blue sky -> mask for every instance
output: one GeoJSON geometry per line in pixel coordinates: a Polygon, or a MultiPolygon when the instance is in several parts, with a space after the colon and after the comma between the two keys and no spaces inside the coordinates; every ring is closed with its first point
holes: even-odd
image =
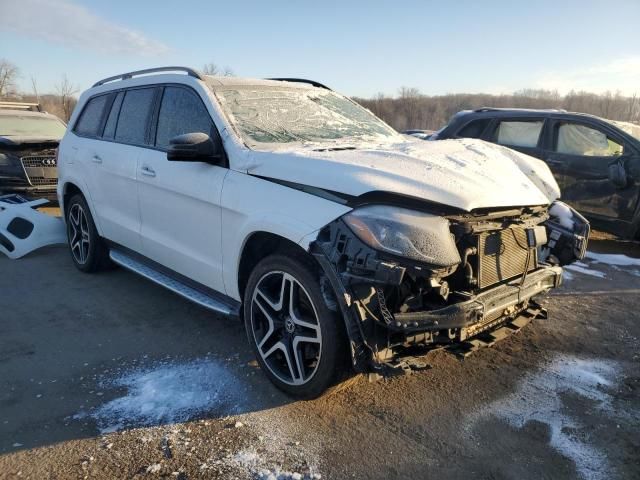
{"type": "Polygon", "coordinates": [[[315,79],[351,96],[370,96],[380,92],[392,95],[402,86],[415,87],[430,95],[454,92],[506,93],[523,88],[580,89],[640,94],[640,44],[638,40],[639,0],[581,1],[475,1],[435,2],[406,0],[401,2],[365,1],[223,1],[180,0],[170,7],[167,1],[75,0],[0,0],[0,56],[18,65],[21,71],[20,87],[31,90],[30,76],[36,77],[40,92],[51,90],[64,74],[82,90],[98,79],[133,69],[172,64],[200,67],[207,62],[230,67],[236,75],[257,77],[296,76],[315,79]]]}

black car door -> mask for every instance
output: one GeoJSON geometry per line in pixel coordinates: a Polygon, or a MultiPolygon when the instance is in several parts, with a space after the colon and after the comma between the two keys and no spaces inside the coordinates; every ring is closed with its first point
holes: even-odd
{"type": "Polygon", "coordinates": [[[638,153],[624,139],[613,130],[590,119],[581,120],[569,119],[550,119],[549,124],[550,137],[549,150],[545,155],[549,164],[560,170],[563,180],[561,186],[563,199],[585,214],[606,220],[623,221],[631,221],[638,201],[638,187],[633,183],[616,185],[611,176],[611,168],[617,164],[622,165],[638,153]]]}

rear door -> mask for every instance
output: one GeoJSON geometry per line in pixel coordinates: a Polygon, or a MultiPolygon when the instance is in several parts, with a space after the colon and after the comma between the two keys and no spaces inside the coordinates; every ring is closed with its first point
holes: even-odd
{"type": "Polygon", "coordinates": [[[138,159],[139,199],[141,214],[141,235],[144,255],[176,272],[217,291],[224,292],[221,259],[221,215],[220,200],[223,182],[228,170],[224,167],[203,162],[169,161],[166,154],[170,139],[181,134],[203,132],[213,137],[217,131],[201,97],[192,88],[181,85],[167,85],[163,90],[156,116],[154,135],[154,148],[146,150],[138,159]]]}
{"type": "Polygon", "coordinates": [[[94,164],[94,177],[91,188],[94,205],[103,233],[106,238],[136,251],[141,251],[140,232],[140,214],[136,178],[138,157],[148,145],[149,127],[157,88],[151,87],[129,89],[112,94],[109,111],[106,117],[99,141],[95,141],[89,155],[89,161],[94,164]]]}
{"type": "Polygon", "coordinates": [[[542,117],[516,117],[514,118],[500,118],[496,119],[485,135],[485,139],[490,141],[541,159],[543,158],[543,154],[541,142],[543,137],[542,133],[545,125],[545,119],[542,117]]]}
{"type": "Polygon", "coordinates": [[[562,198],[581,212],[608,220],[621,220],[627,222],[632,220],[638,201],[638,186],[633,181],[625,188],[616,187],[609,178],[609,165],[618,162],[627,163],[627,159],[632,158],[636,155],[635,150],[614,130],[598,123],[587,120],[563,119],[550,120],[550,151],[547,153],[549,160],[563,165],[565,180],[562,190],[562,198]]]}

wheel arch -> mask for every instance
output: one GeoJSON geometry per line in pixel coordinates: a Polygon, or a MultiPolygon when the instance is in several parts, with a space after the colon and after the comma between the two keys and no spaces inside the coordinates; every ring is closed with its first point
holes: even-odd
{"type": "Polygon", "coordinates": [[[66,210],[69,200],[76,194],[82,195],[89,207],[90,212],[99,235],[102,235],[102,230],[100,224],[90,197],[79,181],[69,180],[62,185],[62,203],[60,207],[63,220],[66,222],[66,210]]]}
{"type": "Polygon", "coordinates": [[[292,253],[305,256],[315,263],[315,259],[297,243],[284,236],[268,231],[261,230],[252,232],[244,241],[239,258],[236,277],[238,291],[242,300],[250,274],[258,263],[267,256],[277,252],[292,253]]]}

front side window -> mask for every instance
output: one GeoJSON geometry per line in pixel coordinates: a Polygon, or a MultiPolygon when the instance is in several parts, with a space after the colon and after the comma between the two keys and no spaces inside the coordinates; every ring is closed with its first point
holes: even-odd
{"type": "Polygon", "coordinates": [[[198,96],[189,90],[177,87],[165,87],[159,114],[158,121],[155,145],[160,148],[167,148],[171,139],[181,134],[199,132],[211,135],[213,127],[212,121],[203,103],[198,96]]]}
{"type": "Polygon", "coordinates": [[[115,136],[115,140],[120,142],[134,144],[145,144],[147,129],[147,124],[153,103],[154,96],[155,92],[154,88],[130,89],[125,94],[118,118],[115,136]]]}
{"type": "Polygon", "coordinates": [[[75,126],[75,132],[84,136],[97,136],[101,122],[104,109],[107,103],[109,95],[100,95],[89,100],[84,108],[80,117],[75,126]]]}
{"type": "Polygon", "coordinates": [[[227,116],[239,132],[245,142],[250,145],[263,144],[284,144],[298,142],[323,142],[347,139],[391,139],[402,141],[402,137],[367,110],[344,97],[330,91],[316,88],[304,88],[250,86],[246,87],[231,87],[215,91],[227,116]]]}
{"type": "Polygon", "coordinates": [[[581,124],[571,123],[562,123],[557,130],[556,152],[563,154],[585,156],[592,156],[613,157],[622,155],[623,151],[623,146],[611,139],[604,133],[600,131],[581,124]]]}
{"type": "Polygon", "coordinates": [[[537,121],[503,121],[499,123],[496,132],[496,143],[503,145],[521,147],[536,147],[543,127],[543,120],[537,121]]]}

